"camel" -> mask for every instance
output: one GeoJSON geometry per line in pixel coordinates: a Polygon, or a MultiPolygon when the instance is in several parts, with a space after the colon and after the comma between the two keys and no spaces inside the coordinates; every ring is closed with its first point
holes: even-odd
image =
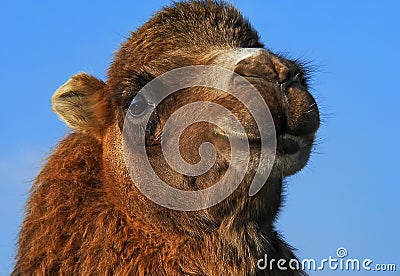
{"type": "MultiPolygon", "coordinates": [[[[319,125],[319,111],[315,100],[308,90],[309,69],[302,63],[276,54],[264,47],[256,31],[233,5],[220,1],[193,0],[173,3],[162,9],[127,39],[116,54],[108,72],[107,80],[103,81],[85,73],[80,73],[72,77],[55,92],[52,99],[52,108],[72,130],[55,148],[33,184],[19,235],[15,266],[12,275],[266,275],[303,275],[304,271],[297,267],[283,270],[274,263],[264,269],[260,269],[259,262],[267,253],[269,259],[289,261],[297,259],[294,252],[277,231],[274,224],[282,203],[283,179],[299,171],[307,164],[319,125]],[[147,157],[155,172],[169,185],[181,190],[196,191],[212,186],[226,173],[230,162],[229,125],[221,127],[205,122],[192,123],[180,136],[179,144],[180,154],[189,163],[194,164],[201,159],[198,149],[204,141],[213,144],[216,151],[215,162],[206,173],[194,176],[182,174],[168,166],[163,154],[160,138],[168,117],[180,108],[194,102],[205,101],[226,107],[237,118],[246,132],[232,135],[249,141],[249,161],[240,184],[228,197],[211,207],[187,211],[161,206],[142,193],[131,178],[130,171],[139,171],[141,164],[133,163],[127,166],[123,143],[123,129],[127,116],[133,112],[138,120],[149,104],[145,97],[135,97],[147,83],[168,72],[189,66],[215,66],[230,71],[246,79],[258,92],[269,109],[273,123],[276,142],[276,154],[269,176],[255,195],[249,196],[248,192],[257,168],[264,166],[260,160],[260,132],[254,118],[241,102],[227,92],[207,87],[188,87],[170,95],[152,109],[147,126],[141,131],[145,140],[147,157]],[[131,110],[133,102],[136,110],[131,110]]],[[[223,118],[218,114],[212,114],[217,118],[223,118]]],[[[128,155],[134,159],[135,154],[128,155]]]]}

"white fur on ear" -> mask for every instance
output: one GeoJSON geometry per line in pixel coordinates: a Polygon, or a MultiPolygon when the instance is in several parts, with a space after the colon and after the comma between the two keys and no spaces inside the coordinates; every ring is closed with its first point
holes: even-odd
{"type": "Polygon", "coordinates": [[[106,103],[105,105],[104,93],[106,84],[100,80],[90,75],[84,73],[80,73],[72,77],[58,89],[55,92],[52,97],[52,109],[66,124],[76,131],[81,132],[85,132],[97,134],[103,128],[106,103]]]}

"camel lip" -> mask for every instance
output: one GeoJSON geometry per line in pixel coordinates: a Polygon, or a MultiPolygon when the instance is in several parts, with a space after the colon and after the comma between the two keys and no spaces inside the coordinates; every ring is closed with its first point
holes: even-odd
{"type": "Polygon", "coordinates": [[[277,147],[276,152],[278,156],[287,155],[291,155],[295,154],[303,149],[308,145],[306,137],[302,136],[297,136],[285,133],[286,134],[282,134],[277,137],[277,147]]]}
{"type": "MultiPolygon", "coordinates": [[[[271,172],[271,176],[276,177],[285,177],[290,176],[298,172],[307,164],[311,151],[314,139],[314,134],[309,134],[302,136],[298,136],[286,133],[280,134],[276,137],[268,137],[271,139],[276,139],[276,144],[274,159],[274,167],[271,172]]],[[[223,131],[217,129],[214,133],[217,137],[221,137],[231,139],[239,139],[245,142],[247,142],[250,147],[256,150],[258,149],[262,149],[262,139],[257,135],[253,135],[250,133],[236,131],[228,128],[223,131]]],[[[272,151],[271,154],[274,154],[272,151]]]]}
{"type": "Polygon", "coordinates": [[[301,170],[307,163],[309,158],[313,142],[314,135],[297,136],[289,134],[283,134],[278,136],[277,141],[277,148],[275,162],[275,173],[283,177],[289,176],[294,174],[301,170]]]}
{"type": "MultiPolygon", "coordinates": [[[[286,133],[276,136],[276,151],[277,155],[291,155],[296,153],[309,146],[309,142],[307,141],[311,139],[307,136],[299,136],[293,135],[286,133]]],[[[249,144],[261,144],[261,136],[257,133],[240,132],[229,128],[224,131],[220,129],[216,129],[215,132],[216,135],[234,139],[248,140],[249,144]]]]}

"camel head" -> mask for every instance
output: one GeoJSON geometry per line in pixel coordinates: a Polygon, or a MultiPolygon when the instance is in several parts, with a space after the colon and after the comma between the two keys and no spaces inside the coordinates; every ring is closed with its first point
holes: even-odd
{"type": "MultiPolygon", "coordinates": [[[[265,48],[260,41],[257,33],[235,8],[229,4],[206,1],[189,1],[175,4],[162,10],[136,31],[121,46],[108,72],[108,80],[104,82],[85,73],[75,75],[57,90],[52,99],[53,109],[74,131],[94,138],[102,150],[101,160],[103,185],[108,198],[130,218],[141,220],[155,227],[170,231],[187,232],[197,235],[218,228],[223,224],[230,227],[239,227],[247,222],[258,222],[271,228],[281,203],[282,179],[301,170],[307,163],[319,124],[319,112],[316,102],[308,90],[308,69],[301,63],[276,54],[265,48]],[[130,139],[143,139],[146,157],[152,170],[158,178],[171,187],[185,191],[199,191],[207,189],[225,177],[226,185],[238,179],[238,174],[243,173],[241,180],[229,196],[210,207],[187,212],[153,202],[139,187],[131,173],[136,173],[143,186],[154,184],[148,173],[149,167],[142,162],[143,152],[136,148],[136,142],[123,144],[130,139]],[[155,104],[153,96],[166,91],[174,85],[173,78],[168,82],[158,81],[158,90],[152,94],[139,93],[146,85],[171,71],[176,72],[175,79],[179,84],[184,79],[195,82],[209,79],[223,84],[225,89],[201,85],[180,88],[155,104]],[[173,148],[176,155],[190,165],[196,165],[209,156],[213,162],[207,165],[207,170],[195,176],[175,170],[164,156],[165,150],[173,148]],[[268,170],[268,175],[259,191],[253,196],[249,196],[249,189],[257,171],[268,170]],[[274,158],[261,159],[262,144],[272,140],[274,158]],[[234,141],[246,142],[248,151],[233,148],[234,141]],[[259,113],[261,109],[251,110],[246,104],[256,107],[262,105],[267,107],[266,113],[259,113]],[[234,90],[246,100],[237,99],[228,89],[234,90]],[[230,124],[229,116],[234,117],[241,127],[230,124]],[[227,173],[234,158],[239,165],[227,173]],[[182,130],[177,126],[183,121],[190,123],[182,130]],[[210,68],[216,71],[202,71],[195,68],[210,68]],[[227,72],[233,73],[224,79],[218,79],[227,72]],[[207,115],[208,121],[200,119],[203,114],[207,115]],[[176,71],[186,67],[190,71],[176,71]],[[172,123],[167,121],[176,114],[172,123]],[[266,118],[258,122],[257,117],[266,118]],[[146,124],[141,124],[146,117],[146,124]]],[[[162,199],[165,192],[152,190],[162,199]]],[[[183,200],[177,196],[174,200],[178,202],[183,200]]]]}

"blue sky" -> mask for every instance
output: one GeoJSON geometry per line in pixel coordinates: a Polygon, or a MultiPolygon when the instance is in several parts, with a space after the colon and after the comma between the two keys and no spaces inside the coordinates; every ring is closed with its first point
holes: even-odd
{"type": "MultiPolygon", "coordinates": [[[[269,49],[313,61],[319,69],[314,75],[312,89],[322,111],[324,122],[318,134],[318,144],[308,167],[287,181],[286,204],[278,220],[278,228],[285,236],[288,242],[298,249],[297,254],[302,258],[324,259],[336,255],[337,247],[346,247],[350,258],[371,259],[376,263],[397,263],[398,272],[380,272],[376,275],[400,275],[400,238],[399,201],[400,187],[398,179],[400,148],[398,144],[400,133],[398,112],[400,99],[398,80],[400,76],[400,44],[399,21],[400,1],[254,1],[234,0],[233,2],[252,23],[269,49]]],[[[0,215],[2,222],[0,229],[0,276],[10,273],[17,235],[27,193],[46,156],[68,130],[51,111],[50,100],[52,93],[73,74],[83,71],[104,79],[113,54],[131,31],[140,26],[158,9],[170,2],[161,0],[143,1],[106,1],[88,2],[74,0],[62,3],[53,1],[7,1],[0,10],[0,32],[2,37],[0,45],[1,115],[0,173],[2,178],[0,188],[0,215]]],[[[310,272],[314,275],[343,275],[347,272],[310,272]]]]}

